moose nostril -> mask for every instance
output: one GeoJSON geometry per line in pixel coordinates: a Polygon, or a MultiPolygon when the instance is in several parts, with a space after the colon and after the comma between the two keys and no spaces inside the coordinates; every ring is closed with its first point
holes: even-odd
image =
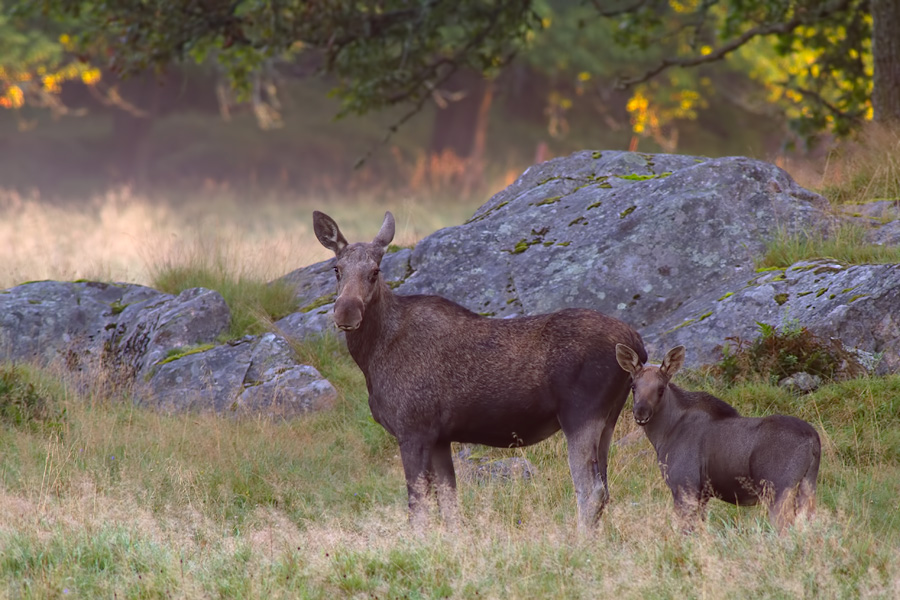
{"type": "Polygon", "coordinates": [[[649,420],[651,416],[651,412],[648,407],[644,406],[639,406],[634,408],[634,417],[637,422],[641,424],[645,423],[649,420]]]}

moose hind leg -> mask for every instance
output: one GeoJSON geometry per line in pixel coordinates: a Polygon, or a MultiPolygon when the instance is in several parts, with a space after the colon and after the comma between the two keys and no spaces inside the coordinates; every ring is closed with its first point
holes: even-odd
{"type": "Polygon", "coordinates": [[[450,442],[437,444],[432,454],[432,467],[434,474],[434,485],[441,516],[445,526],[452,528],[457,528],[459,520],[455,472],[452,460],[451,447],[450,442]]]}
{"type": "Polygon", "coordinates": [[[608,446],[602,449],[602,458],[600,445],[603,428],[595,424],[585,423],[574,431],[564,431],[567,436],[569,465],[575,489],[578,513],[578,530],[583,531],[591,531],[597,526],[601,514],[609,499],[609,495],[605,481],[606,477],[606,453],[608,446]]]}
{"type": "Polygon", "coordinates": [[[400,450],[407,486],[410,525],[415,532],[420,533],[424,532],[427,527],[429,518],[429,511],[427,498],[433,476],[431,469],[432,459],[432,450],[431,445],[416,439],[406,439],[399,442],[400,450]]]}

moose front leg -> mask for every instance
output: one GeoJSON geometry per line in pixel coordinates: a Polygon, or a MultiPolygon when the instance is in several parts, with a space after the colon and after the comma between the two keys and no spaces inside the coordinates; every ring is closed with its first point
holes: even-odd
{"type": "Polygon", "coordinates": [[[402,463],[407,484],[408,496],[409,520],[413,531],[417,533],[424,533],[427,527],[429,519],[429,513],[427,497],[433,475],[431,470],[432,460],[431,444],[415,438],[401,440],[399,444],[402,463]]]}
{"type": "Polygon", "coordinates": [[[589,532],[596,528],[601,514],[609,499],[609,494],[606,484],[606,448],[601,452],[601,443],[603,428],[589,422],[583,422],[575,431],[568,431],[564,428],[568,445],[568,459],[576,495],[578,514],[578,529],[582,532],[589,532]]]}
{"type": "Polygon", "coordinates": [[[697,524],[705,520],[708,497],[703,494],[699,491],[690,487],[680,487],[672,490],[677,523],[679,529],[682,533],[687,534],[692,533],[697,524]]]}

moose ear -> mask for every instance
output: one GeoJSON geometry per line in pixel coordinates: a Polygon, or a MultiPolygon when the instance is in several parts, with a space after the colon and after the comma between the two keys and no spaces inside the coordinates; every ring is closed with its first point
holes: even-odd
{"type": "Polygon", "coordinates": [[[332,218],[322,212],[314,211],[313,216],[314,231],[317,238],[323,246],[333,251],[337,255],[349,244],[340,231],[338,226],[332,218]]]}
{"type": "Polygon", "coordinates": [[[685,347],[680,345],[668,351],[661,366],[661,371],[663,371],[667,377],[671,378],[683,367],[685,359],[685,347]]]}
{"type": "Polygon", "coordinates": [[[633,375],[642,367],[638,354],[631,348],[623,344],[616,344],[616,358],[621,368],[633,375]]]}
{"type": "Polygon", "coordinates": [[[395,231],[395,221],[391,212],[387,211],[385,214],[384,220],[380,230],[373,240],[373,244],[385,250],[394,237],[395,231]]]}

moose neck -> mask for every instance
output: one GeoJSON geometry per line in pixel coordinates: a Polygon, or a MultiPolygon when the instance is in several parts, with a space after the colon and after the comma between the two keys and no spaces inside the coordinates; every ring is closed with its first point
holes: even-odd
{"type": "Polygon", "coordinates": [[[678,422],[683,413],[676,390],[671,384],[667,386],[659,404],[659,410],[657,410],[649,422],[644,427],[645,434],[655,448],[659,450],[658,444],[663,443],[670,438],[669,433],[675,426],[678,422]]]}
{"type": "Polygon", "coordinates": [[[394,335],[396,320],[393,316],[397,308],[397,298],[386,284],[382,280],[376,289],[370,302],[366,305],[362,322],[357,330],[345,332],[348,349],[355,361],[364,373],[368,373],[368,366],[373,356],[378,352],[380,347],[388,342],[394,335]]]}

